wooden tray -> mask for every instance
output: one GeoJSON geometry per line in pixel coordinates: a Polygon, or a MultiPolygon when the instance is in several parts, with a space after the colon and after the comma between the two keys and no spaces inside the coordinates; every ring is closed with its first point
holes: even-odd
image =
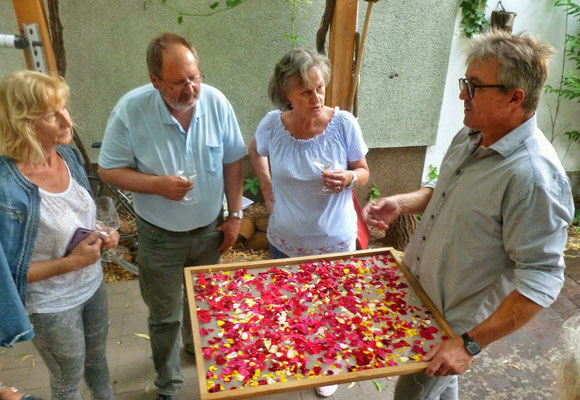
{"type": "MultiPolygon", "coordinates": [[[[406,267],[398,253],[389,248],[381,248],[351,252],[272,260],[191,267],[185,268],[185,282],[192,325],[201,399],[237,399],[305,389],[334,384],[345,383],[381,377],[414,373],[425,369],[428,363],[414,360],[410,357],[419,357],[412,349],[412,344],[421,339],[420,346],[426,351],[440,340],[443,335],[454,339],[455,334],[406,267]],[[296,308],[296,304],[308,304],[308,309],[301,314],[297,312],[294,322],[301,321],[311,315],[321,316],[316,312],[328,312],[329,308],[324,303],[324,289],[340,287],[326,282],[345,284],[339,292],[351,298],[356,294],[363,300],[361,314],[350,313],[342,307],[336,307],[337,313],[331,319],[342,321],[342,312],[356,317],[373,308],[378,304],[381,309],[386,307],[384,289],[391,290],[395,294],[406,292],[404,299],[410,306],[413,315],[400,311],[401,315],[394,313],[397,323],[414,324],[415,330],[408,330],[411,336],[415,331],[415,336],[393,338],[378,334],[373,336],[375,354],[369,346],[370,353],[374,355],[374,364],[361,367],[357,364],[359,359],[354,357],[354,353],[361,355],[360,346],[349,346],[348,340],[341,343],[343,352],[339,354],[335,360],[341,367],[334,363],[329,364],[331,359],[322,357],[322,353],[298,351],[293,350],[296,343],[291,343],[295,339],[308,339],[316,336],[311,329],[301,337],[297,329],[291,329],[294,333],[284,341],[285,348],[271,347],[271,341],[266,337],[259,337],[272,330],[276,336],[281,329],[267,329],[274,324],[270,316],[267,324],[251,323],[248,319],[256,319],[258,313],[241,311],[239,303],[233,302],[237,309],[231,310],[232,301],[224,302],[230,306],[229,311],[217,311],[222,320],[217,322],[214,306],[213,313],[206,311],[210,309],[208,299],[222,299],[231,300],[233,295],[244,296],[246,303],[250,305],[260,303],[259,307],[265,306],[264,294],[270,292],[266,288],[258,290],[252,285],[260,279],[266,285],[280,285],[280,276],[274,271],[287,271],[289,276],[294,276],[302,268],[309,268],[312,272],[313,265],[322,268],[318,271],[323,274],[330,269],[338,277],[343,270],[346,277],[328,281],[316,274],[311,275],[317,278],[315,286],[322,297],[311,303],[304,303],[304,297],[297,303],[298,294],[304,295],[304,287],[314,287],[308,283],[298,282],[295,286],[283,292],[284,297],[275,296],[274,299],[283,299],[296,308]],[[234,345],[241,340],[247,341],[249,350],[263,352],[267,358],[267,366],[272,367],[282,359],[291,359],[295,362],[288,361],[289,369],[303,366],[301,371],[308,374],[289,375],[282,369],[275,372],[264,370],[251,377],[245,387],[240,374],[234,375],[231,382],[227,383],[222,379],[215,379],[216,376],[230,376],[233,369],[228,366],[232,359],[236,359],[239,366],[243,357],[250,357],[240,350],[227,354],[222,351],[218,352],[221,356],[217,361],[210,346],[217,346],[227,342],[227,337],[239,329],[240,338],[232,339],[234,345]],[[377,283],[377,274],[373,275],[372,270],[381,271],[390,270],[388,274],[383,271],[383,276],[398,276],[390,283],[408,288],[392,289],[377,283]],[[416,325],[426,326],[425,319],[439,331],[429,340],[423,340],[416,325]],[[385,358],[386,348],[402,339],[410,345],[391,349],[392,353],[385,358]],[[387,342],[387,347],[379,350],[377,347],[383,336],[387,342]],[[388,363],[387,358],[394,361],[396,365],[379,365],[388,363]],[[352,288],[351,282],[358,282],[358,288],[352,288]],[[307,360],[300,358],[296,363],[297,357],[309,356],[307,360]],[[364,304],[376,304],[365,309],[364,304]],[[273,283],[272,277],[278,279],[278,283],[273,283]],[[332,370],[332,375],[326,375],[328,370],[332,370]],[[223,390],[215,391],[221,384],[223,390]],[[209,290],[214,296],[207,296],[209,290]],[[375,358],[380,352],[382,358],[375,358]],[[222,292],[216,294],[217,287],[222,292]],[[227,327],[227,333],[221,326],[227,327]],[[341,359],[343,353],[347,355],[341,359]],[[243,318],[237,319],[240,314],[243,318]]],[[[379,312],[364,315],[377,315],[376,319],[368,319],[357,325],[351,323],[352,329],[356,326],[361,329],[364,324],[373,333],[385,326],[376,322],[383,320],[379,312]]],[[[329,333],[328,337],[344,332],[341,324],[338,328],[326,327],[329,333]]],[[[286,315],[291,315],[293,310],[285,309],[282,323],[286,323],[286,315]]],[[[327,314],[318,321],[328,321],[327,314]]],[[[389,322],[398,331],[397,324],[389,322]]],[[[241,368],[242,374],[249,371],[241,368]]],[[[290,332],[290,327],[285,327],[286,331],[290,332]]]]}

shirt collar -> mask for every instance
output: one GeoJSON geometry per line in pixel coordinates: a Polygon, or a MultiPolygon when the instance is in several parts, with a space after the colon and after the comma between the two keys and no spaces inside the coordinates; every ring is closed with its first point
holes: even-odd
{"type": "MultiPolygon", "coordinates": [[[[177,123],[171,114],[160,93],[158,89],[156,89],[156,95],[155,95],[157,106],[160,111],[160,116],[163,124],[172,125],[177,123]]],[[[205,85],[202,82],[201,86],[200,97],[198,98],[194,107],[194,112],[192,116],[192,120],[199,118],[206,113],[206,108],[201,100],[205,91],[204,88],[205,85]]]]}
{"type": "Polygon", "coordinates": [[[537,128],[536,113],[531,118],[526,121],[507,134],[489,147],[491,149],[502,155],[505,159],[515,152],[528,137],[532,135],[537,128]]]}

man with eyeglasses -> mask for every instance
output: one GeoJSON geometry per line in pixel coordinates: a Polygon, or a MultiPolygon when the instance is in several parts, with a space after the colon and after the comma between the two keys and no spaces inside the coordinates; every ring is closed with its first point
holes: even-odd
{"type": "Polygon", "coordinates": [[[154,363],[157,374],[156,383],[159,399],[171,399],[177,396],[183,381],[180,365],[180,329],[186,353],[194,354],[190,320],[183,293],[183,267],[194,265],[209,265],[219,263],[224,252],[236,242],[240,225],[243,183],[241,159],[247,153],[233,108],[223,94],[216,89],[203,83],[198,55],[189,42],[179,35],[167,33],[152,40],[147,51],[147,62],[151,83],[130,91],[120,99],[109,117],[99,159],[99,174],[104,182],[133,192],[139,238],[138,254],[140,290],[150,313],[148,321],[154,363]],[[225,193],[230,216],[223,220],[222,200],[225,193]],[[196,167],[184,172],[184,159],[196,167]],[[183,178],[181,174],[187,175],[192,181],[183,178]]]}
{"type": "Polygon", "coordinates": [[[563,251],[574,210],[570,185],[555,150],[537,126],[535,112],[548,72],[548,60],[554,49],[526,34],[511,35],[500,31],[491,31],[473,39],[468,55],[466,77],[459,80],[460,98],[464,104],[464,127],[454,138],[442,162],[439,177],[415,192],[383,198],[368,204],[362,213],[369,224],[384,230],[400,215],[422,213],[421,223],[409,242],[404,259],[406,264],[458,335],[438,344],[422,359],[429,362],[426,372],[399,377],[395,391],[395,399],[458,399],[457,375],[467,370],[476,355],[489,344],[519,329],[543,307],[547,307],[557,298],[564,281],[563,251]]]}

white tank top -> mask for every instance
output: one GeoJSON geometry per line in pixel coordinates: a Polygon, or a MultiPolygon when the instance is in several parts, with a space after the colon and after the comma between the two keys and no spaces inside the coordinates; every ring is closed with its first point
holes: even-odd
{"type": "MultiPolygon", "coordinates": [[[[52,193],[39,189],[41,201],[38,231],[35,241],[31,261],[46,261],[64,257],[67,246],[78,227],[95,229],[96,209],[94,202],[89,193],[71,176],[69,170],[69,185],[63,193],[52,193]]],[[[75,307],[83,303],[93,295],[100,285],[103,278],[101,263],[100,259],[92,265],[64,274],[59,275],[40,281],[28,284],[26,302],[26,308],[29,313],[51,313],[64,311],[75,307]]]]}

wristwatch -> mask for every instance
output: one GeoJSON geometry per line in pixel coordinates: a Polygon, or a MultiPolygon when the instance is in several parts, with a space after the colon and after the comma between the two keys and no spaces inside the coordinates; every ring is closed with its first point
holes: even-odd
{"type": "Polygon", "coordinates": [[[233,212],[228,213],[230,214],[228,215],[239,219],[243,219],[243,211],[241,210],[233,212]]]}
{"type": "Polygon", "coordinates": [[[481,348],[479,344],[474,339],[469,336],[467,332],[466,332],[461,335],[462,340],[463,340],[466,351],[471,355],[474,356],[480,353],[481,352],[481,348]]]}
{"type": "Polygon", "coordinates": [[[357,174],[353,171],[351,171],[353,175],[353,177],[349,185],[345,186],[345,188],[354,188],[356,182],[358,178],[357,174]]]}

